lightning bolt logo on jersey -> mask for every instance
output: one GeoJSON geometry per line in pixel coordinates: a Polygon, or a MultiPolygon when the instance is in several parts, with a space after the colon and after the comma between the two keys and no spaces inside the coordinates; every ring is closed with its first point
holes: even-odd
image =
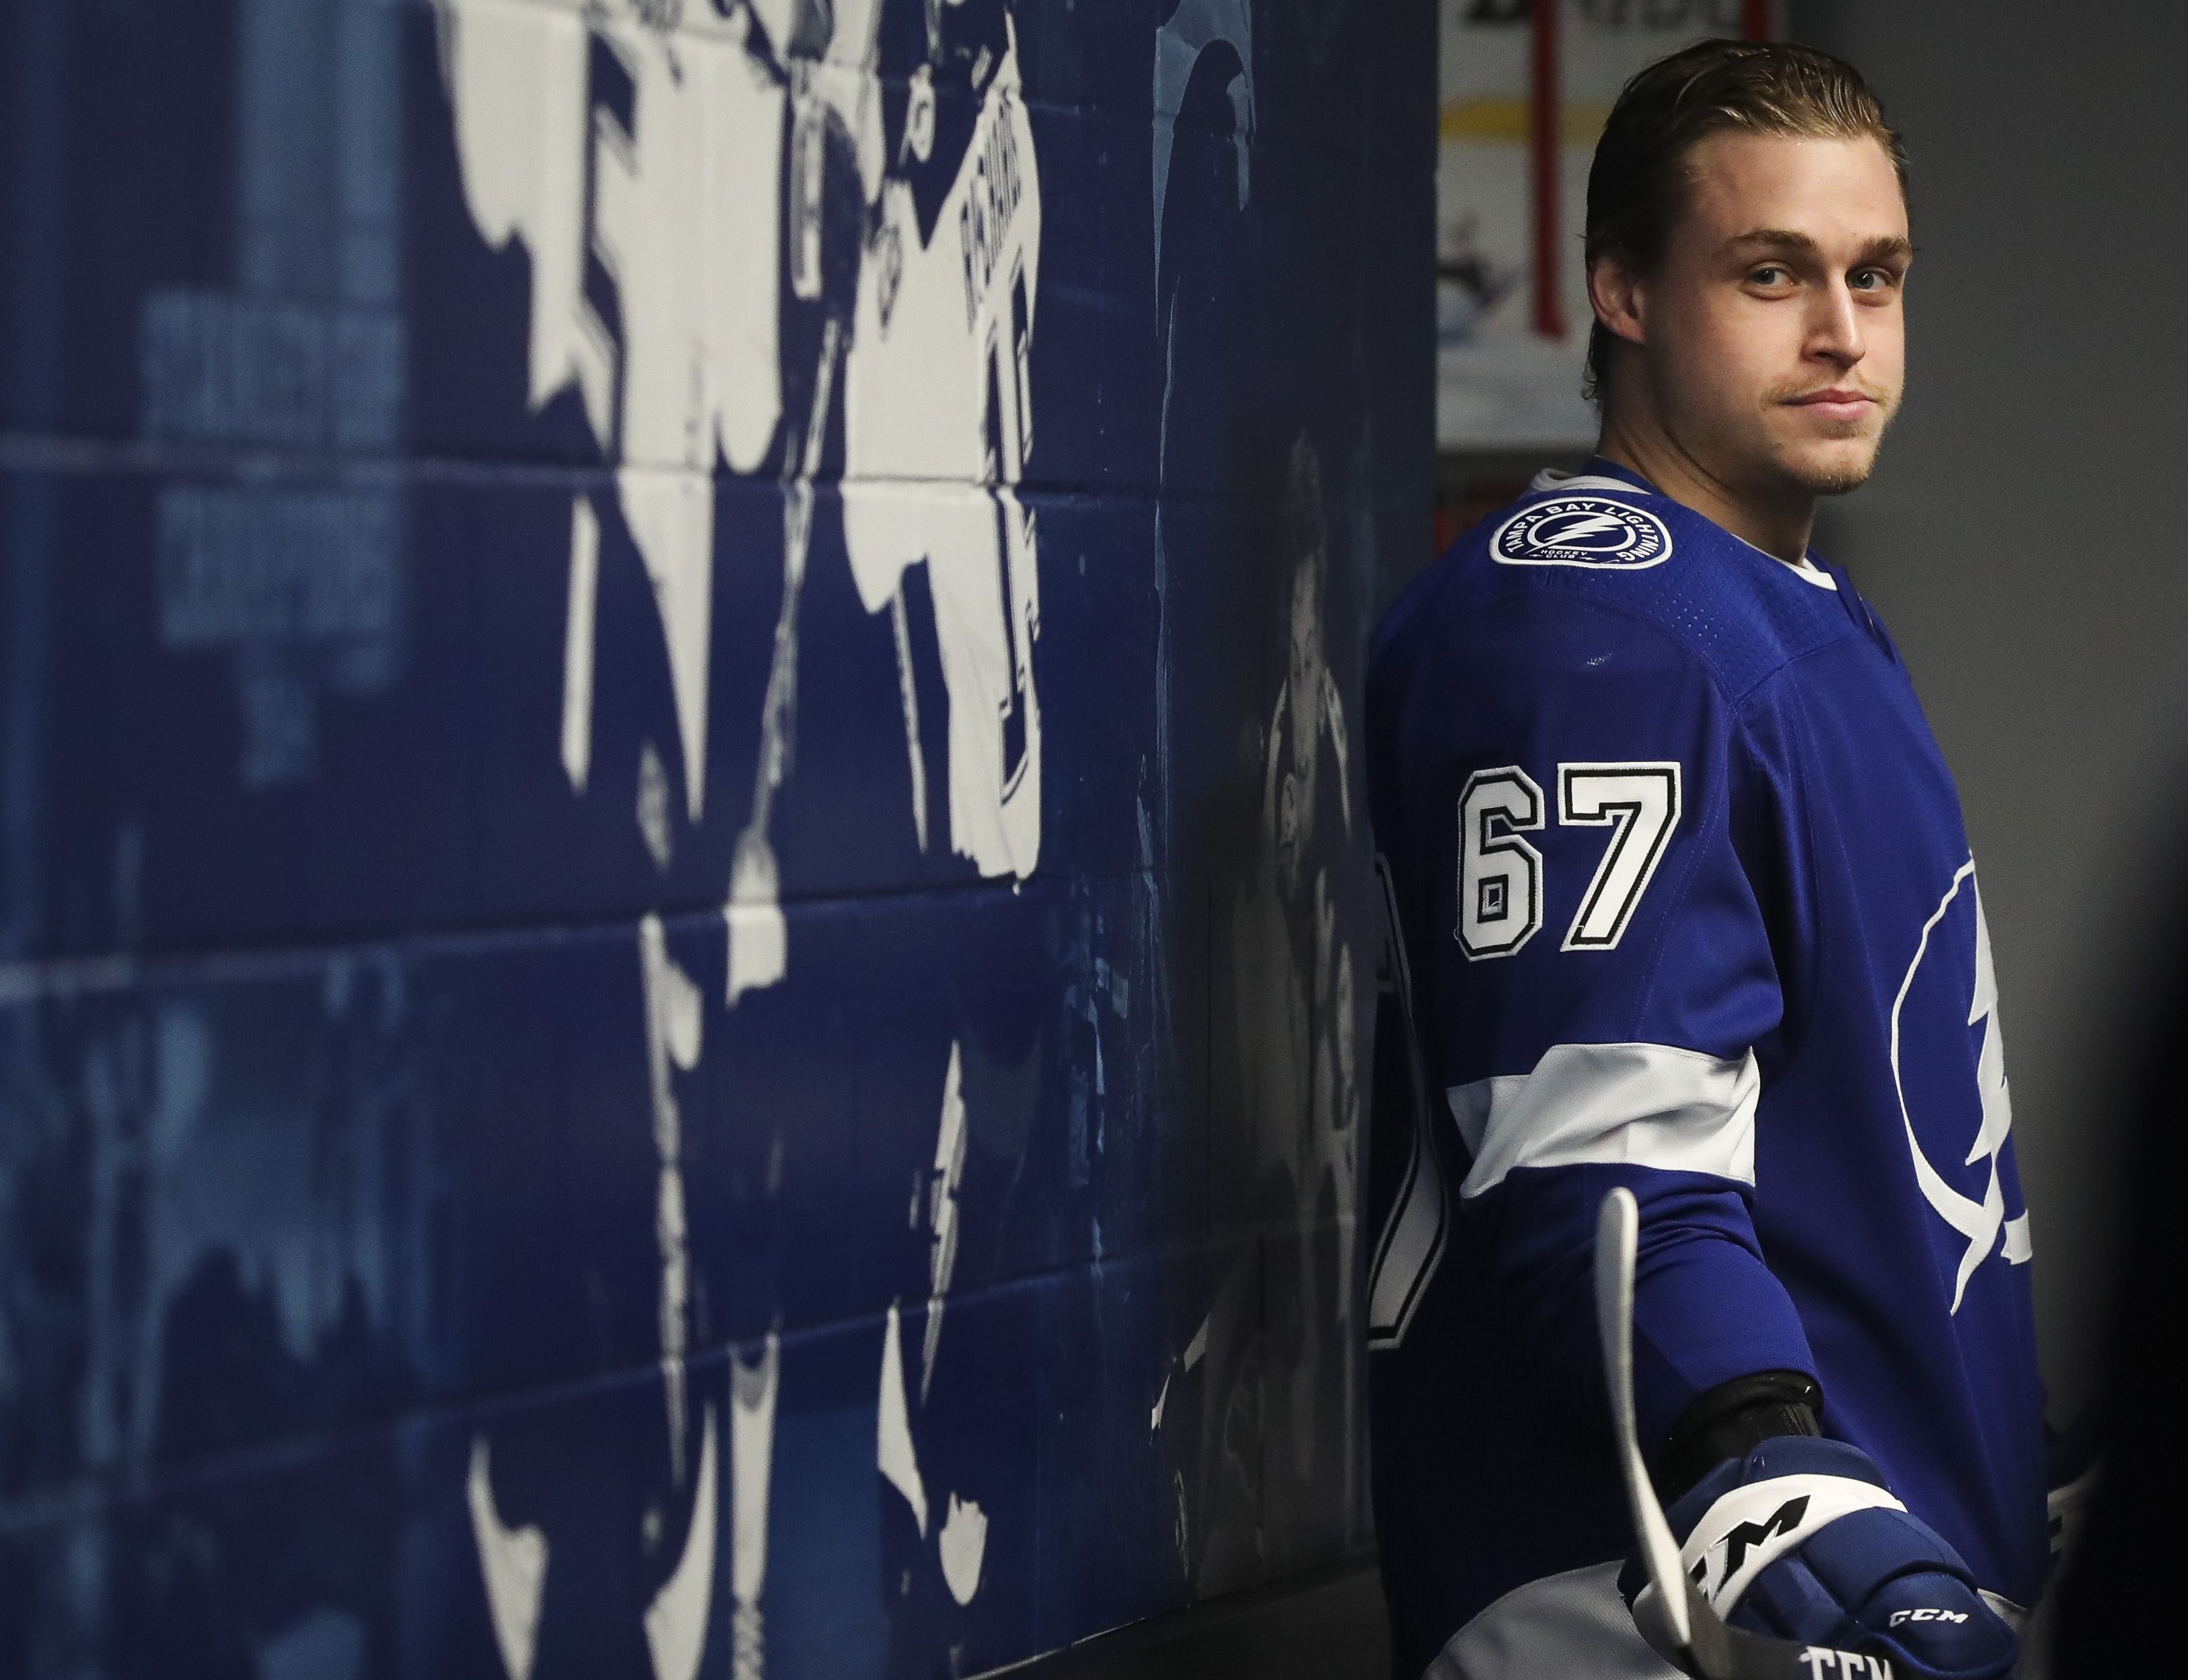
{"type": "Polygon", "coordinates": [[[1377,1233],[1435,1230],[1435,1240],[1379,1240],[1373,1299],[1392,1303],[1370,1364],[1375,1500],[1400,1673],[1413,1673],[1505,1618],[1504,1649],[1538,1638],[1542,1606],[1625,1553],[1630,1541],[1593,1364],[1588,1255],[1593,1211],[1613,1185],[1631,1188],[1641,1209],[1634,1384],[1643,1440],[1661,1441],[1698,1395],[1757,1372],[1803,1373],[1822,1386],[1824,1432],[1865,1452],[1907,1508],[1953,1546],[1986,1589],[2026,1604],[2041,1590],[2046,1553],[2040,1393],[2035,1367],[2027,1219],[2016,1176],[1996,972],[1956,792],[1895,646],[1842,572],[1775,560],[1604,461],[1575,476],[1544,475],[1530,494],[1462,539],[1391,610],[1371,654],[1367,739],[1371,806],[1401,948],[1427,1109],[1377,1100],[1369,1160],[1413,1164],[1370,1184],[1377,1233]]]}
{"type": "Polygon", "coordinates": [[[1661,564],[1672,553],[1672,538],[1662,520],[1647,510],[1608,499],[1587,496],[1562,496],[1523,507],[1503,522],[1492,539],[1492,550],[1497,562],[1508,565],[1581,565],[1638,568],[1661,564]]]}
{"type": "Polygon", "coordinates": [[[1955,872],[1931,922],[1926,924],[1893,1008],[1892,1047],[1894,1077],[1916,1181],[1931,1207],[1954,1237],[1944,1246],[1956,1249],[1953,1310],[1956,1315],[1976,1269],[1996,1252],[2011,1265],[2030,1260],[2033,1246],[2009,1145],[2011,1121],[1997,987],[1988,928],[1971,860],[1955,872]],[[1947,1008],[1963,994],[1967,997],[1967,1023],[1977,1046],[1976,1078],[1971,1086],[1955,1065],[1901,1053],[1901,1018],[1947,1008]],[[1958,1187],[1971,1170],[1978,1175],[1973,1185],[1958,1187]],[[1971,1138],[1961,1156],[1958,1140],[1971,1138]]]}

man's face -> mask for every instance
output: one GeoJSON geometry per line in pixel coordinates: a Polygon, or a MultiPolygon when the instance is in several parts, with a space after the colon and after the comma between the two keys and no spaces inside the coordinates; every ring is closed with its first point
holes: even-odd
{"type": "Polygon", "coordinates": [[[1651,384],[1668,431],[1696,463],[1728,488],[1768,493],[1796,487],[1812,494],[1841,493],[1869,476],[1883,433],[1900,400],[1904,376],[1903,281],[1910,257],[1905,203],[1889,155],[1875,139],[1799,138],[1722,132],[1700,142],[1690,155],[1693,183],[1687,210],[1673,231],[1660,268],[1640,282],[1638,296],[1651,384]]]}

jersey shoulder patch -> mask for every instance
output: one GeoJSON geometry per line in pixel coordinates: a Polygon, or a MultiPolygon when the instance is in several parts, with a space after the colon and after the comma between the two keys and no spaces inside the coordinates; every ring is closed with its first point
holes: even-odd
{"type": "Polygon", "coordinates": [[[1523,502],[1496,529],[1490,544],[1491,557],[1502,565],[1584,567],[1615,570],[1641,570],[1661,565],[1673,551],[1672,534],[1666,521],[1648,509],[1621,498],[1561,490],[1523,502]]]}

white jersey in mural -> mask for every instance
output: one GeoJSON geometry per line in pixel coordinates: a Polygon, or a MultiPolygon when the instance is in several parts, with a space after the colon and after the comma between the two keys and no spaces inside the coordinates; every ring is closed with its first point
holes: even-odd
{"type": "MultiPolygon", "coordinates": [[[[885,182],[860,281],[846,390],[845,538],[862,600],[871,612],[895,604],[905,568],[926,563],[950,707],[951,843],[987,876],[1028,877],[1038,860],[1040,835],[1040,724],[1030,657],[1039,609],[1033,517],[1015,495],[1034,442],[1030,376],[1041,214],[1031,127],[1020,92],[1014,42],[989,74],[973,136],[936,213],[923,211],[916,180],[899,175],[885,182]]],[[[915,76],[904,141],[907,164],[928,164],[935,124],[932,81],[915,76]]],[[[916,753],[916,718],[907,717],[908,736],[916,753]]]]}
{"type": "MultiPolygon", "coordinates": [[[[715,472],[758,469],[787,419],[808,422],[785,446],[787,595],[801,583],[830,385],[845,380],[845,536],[868,610],[893,612],[905,568],[928,564],[950,708],[950,843],[989,877],[1025,877],[1038,860],[1040,736],[1029,644],[1039,618],[1031,521],[1013,495],[1032,443],[1029,374],[1040,214],[1031,127],[1020,95],[1014,33],[975,76],[979,112],[971,144],[956,158],[934,157],[933,80],[917,76],[901,140],[890,148],[874,69],[882,0],[849,0],[824,40],[804,40],[798,6],[746,3],[663,30],[655,4],[441,0],[442,47],[471,216],[490,245],[520,241],[532,261],[529,399],[536,409],[567,386],[579,392],[594,438],[616,470],[616,498],[656,590],[675,688],[686,815],[704,812],[715,472]],[[820,290],[822,156],[831,124],[850,140],[871,230],[860,263],[854,321],[825,339],[810,415],[786,416],[778,320],[784,284],[802,296],[820,290]],[[922,215],[911,176],[929,162],[954,172],[938,217],[922,215]],[[617,328],[588,293],[590,262],[612,279],[617,328]]],[[[563,758],[580,790],[590,765],[591,580],[597,561],[597,515],[581,493],[573,505],[563,758]]],[[[794,718],[794,651],[786,695],[772,684],[764,723],[770,749],[794,718]]],[[[741,854],[739,903],[771,902],[741,854]]],[[[782,770],[762,763],[762,809],[782,770]]]]}

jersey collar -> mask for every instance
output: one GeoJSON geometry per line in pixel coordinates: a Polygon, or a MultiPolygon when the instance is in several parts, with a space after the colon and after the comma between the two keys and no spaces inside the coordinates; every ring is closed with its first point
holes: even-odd
{"type": "MultiPolygon", "coordinates": [[[[1548,467],[1536,474],[1530,488],[1535,493],[1603,491],[1638,493],[1662,499],[1662,493],[1639,474],[1599,454],[1592,456],[1576,474],[1548,467]]],[[[1836,575],[1810,550],[1797,564],[1759,549],[1728,532],[1734,540],[1814,587],[1835,593],[1840,589],[1836,575]]]]}
{"type": "Polygon", "coordinates": [[[1600,490],[1637,492],[1657,497],[1662,493],[1638,474],[1598,454],[1591,458],[1576,474],[1548,467],[1537,473],[1530,486],[1535,493],[1600,490]]]}

